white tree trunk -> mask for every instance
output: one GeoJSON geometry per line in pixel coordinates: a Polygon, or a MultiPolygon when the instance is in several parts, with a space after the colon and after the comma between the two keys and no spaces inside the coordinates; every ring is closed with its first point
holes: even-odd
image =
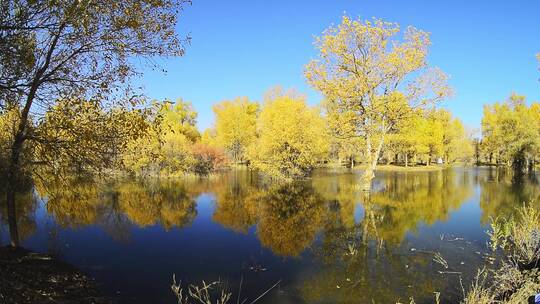
{"type": "Polygon", "coordinates": [[[374,178],[374,172],[379,159],[383,144],[384,140],[384,133],[381,137],[380,141],[376,150],[372,152],[371,145],[371,140],[369,136],[366,139],[367,164],[362,178],[362,186],[364,191],[370,191],[373,178],[374,178]]]}

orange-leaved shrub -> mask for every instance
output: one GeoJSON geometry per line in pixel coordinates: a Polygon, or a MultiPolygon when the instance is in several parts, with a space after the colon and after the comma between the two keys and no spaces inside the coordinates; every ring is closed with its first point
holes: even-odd
{"type": "Polygon", "coordinates": [[[222,149],[205,144],[201,143],[197,143],[192,146],[191,151],[195,161],[191,170],[198,175],[207,175],[212,172],[224,167],[227,162],[224,151],[222,149]]]}

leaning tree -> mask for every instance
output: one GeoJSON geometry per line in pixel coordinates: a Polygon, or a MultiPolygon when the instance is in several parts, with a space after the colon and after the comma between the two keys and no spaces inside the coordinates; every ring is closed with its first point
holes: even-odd
{"type": "Polygon", "coordinates": [[[176,28],[179,13],[186,4],[185,0],[7,0],[0,0],[0,113],[16,112],[17,120],[8,147],[9,153],[7,168],[7,203],[11,242],[12,246],[18,246],[18,239],[15,212],[15,196],[17,180],[24,164],[21,160],[23,150],[36,137],[32,133],[32,117],[37,119],[59,99],[76,97],[75,101],[100,103],[102,107],[118,106],[118,101],[133,94],[129,79],[140,74],[144,66],[158,67],[154,59],[163,56],[182,56],[189,40],[178,35],[176,28]]]}

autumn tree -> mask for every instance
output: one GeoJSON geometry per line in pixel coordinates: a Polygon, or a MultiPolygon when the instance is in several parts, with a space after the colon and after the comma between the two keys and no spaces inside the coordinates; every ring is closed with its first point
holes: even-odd
{"type": "Polygon", "coordinates": [[[427,57],[430,41],[428,33],[412,27],[406,29],[401,40],[397,36],[400,31],[399,25],[376,19],[372,21],[353,20],[345,15],[340,25],[330,27],[314,42],[320,55],[306,66],[305,75],[309,83],[323,94],[328,101],[326,105],[329,119],[341,121],[333,125],[343,137],[362,137],[365,142],[366,169],[363,176],[364,189],[369,190],[376,166],[387,134],[393,131],[397,123],[416,109],[430,106],[441,100],[450,93],[446,83],[447,78],[439,69],[428,69],[427,57]]]}
{"type": "Polygon", "coordinates": [[[223,150],[218,147],[212,146],[199,142],[194,144],[191,148],[191,154],[194,160],[194,163],[191,168],[191,171],[200,176],[206,176],[224,167],[227,162],[225,154],[223,150]]]}
{"type": "Polygon", "coordinates": [[[472,141],[462,123],[459,119],[452,117],[451,113],[443,108],[436,110],[418,110],[413,113],[396,124],[396,130],[388,135],[387,145],[386,148],[392,152],[401,155],[406,167],[410,159],[419,156],[425,159],[427,165],[435,158],[443,158],[445,163],[449,164],[459,160],[464,161],[468,161],[473,153],[472,141]]]}
{"type": "Polygon", "coordinates": [[[490,163],[494,155],[498,164],[513,165],[517,172],[527,167],[531,170],[534,165],[534,160],[539,151],[540,135],[540,104],[534,102],[529,106],[526,104],[525,97],[513,93],[506,102],[493,104],[484,106],[484,112],[482,120],[482,131],[484,151],[489,154],[490,163]]]}
{"type": "Polygon", "coordinates": [[[443,155],[445,163],[452,163],[458,161],[458,160],[466,162],[470,160],[474,154],[473,141],[470,134],[459,118],[452,117],[451,113],[445,110],[440,110],[444,114],[444,119],[442,120],[443,126],[443,155]]]}
{"type": "Polygon", "coordinates": [[[433,111],[429,111],[427,115],[424,126],[424,134],[426,134],[425,141],[424,143],[428,148],[426,160],[426,164],[430,165],[432,158],[439,155],[443,155],[444,143],[444,126],[443,122],[441,118],[441,114],[446,112],[433,111]]]}
{"type": "Polygon", "coordinates": [[[429,141],[427,131],[427,122],[422,111],[416,111],[396,124],[397,131],[388,135],[387,148],[394,153],[402,156],[403,162],[406,167],[409,166],[411,159],[418,155],[424,154],[428,152],[429,148],[426,143],[429,141]]]}
{"type": "Polygon", "coordinates": [[[224,101],[213,106],[213,110],[215,115],[215,140],[217,145],[224,148],[235,162],[242,162],[245,158],[245,153],[248,146],[253,143],[256,137],[256,126],[258,107],[257,103],[250,102],[247,97],[239,97],[231,101],[224,101]]]}
{"type": "MultiPolygon", "coordinates": [[[[130,92],[128,79],[138,73],[138,67],[132,57],[139,57],[152,65],[151,57],[160,56],[178,56],[184,53],[184,40],[178,37],[175,29],[179,10],[183,7],[184,2],[180,0],[150,1],[131,0],[121,1],[38,1],[10,0],[1,2],[0,19],[0,107],[17,110],[20,122],[14,130],[13,140],[10,146],[9,168],[7,178],[9,182],[7,197],[10,218],[16,218],[14,205],[16,178],[21,167],[21,152],[31,136],[29,132],[30,113],[36,110],[36,105],[45,108],[53,101],[62,96],[92,96],[92,100],[111,103],[109,96],[122,96],[121,92],[130,92]]],[[[17,247],[16,223],[10,223],[11,244],[17,247]]]]}
{"type": "Polygon", "coordinates": [[[342,138],[331,136],[330,143],[330,156],[338,160],[338,164],[341,166],[342,160],[348,161],[351,169],[355,167],[356,160],[362,156],[364,151],[363,147],[363,143],[361,138],[342,138]]]}
{"type": "Polygon", "coordinates": [[[216,141],[215,129],[211,128],[208,128],[204,130],[201,135],[201,143],[202,143],[209,146],[215,147],[219,146],[218,145],[216,141]]]}
{"type": "Polygon", "coordinates": [[[508,108],[500,105],[501,104],[496,104],[492,105],[484,105],[483,109],[482,126],[482,149],[483,153],[488,155],[488,160],[491,165],[495,157],[495,162],[498,162],[500,159],[499,155],[501,155],[503,146],[502,146],[502,131],[500,127],[501,124],[498,122],[502,117],[503,111],[506,112],[508,108]]]}
{"type": "Polygon", "coordinates": [[[163,103],[156,102],[153,107],[153,113],[150,115],[143,135],[129,142],[123,157],[123,163],[126,169],[138,174],[151,174],[158,173],[173,174],[184,173],[196,164],[192,154],[191,148],[195,142],[199,141],[200,135],[196,126],[196,122],[197,114],[189,102],[185,102],[180,98],[174,103],[166,99],[163,103]]]}
{"type": "Polygon", "coordinates": [[[46,178],[57,178],[61,179],[70,174],[88,174],[99,173],[108,168],[118,168],[119,162],[129,141],[138,137],[145,122],[142,112],[128,110],[121,107],[109,108],[103,108],[98,102],[76,98],[65,98],[57,100],[55,105],[48,109],[37,122],[34,131],[27,136],[32,142],[33,151],[32,162],[39,164],[33,171],[34,178],[41,178],[45,171],[49,171],[46,178]]]}
{"type": "MultiPolygon", "coordinates": [[[[3,176],[7,176],[11,154],[9,152],[14,139],[14,131],[19,126],[20,120],[19,113],[16,109],[13,108],[9,109],[5,109],[0,112],[0,174],[3,176]]],[[[33,147],[25,146],[20,156],[23,162],[28,162],[31,158],[33,147]]],[[[7,179],[2,179],[1,185],[4,190],[7,185],[7,179]]],[[[26,172],[21,176],[27,176],[26,172]]],[[[32,128],[34,126],[28,126],[28,128],[32,128]]]]}
{"type": "Polygon", "coordinates": [[[317,108],[311,108],[306,104],[304,99],[287,96],[281,96],[266,103],[262,109],[258,121],[258,138],[249,149],[248,155],[254,167],[276,178],[287,179],[302,177],[308,175],[318,162],[326,156],[328,149],[328,141],[325,123],[317,108]]]}

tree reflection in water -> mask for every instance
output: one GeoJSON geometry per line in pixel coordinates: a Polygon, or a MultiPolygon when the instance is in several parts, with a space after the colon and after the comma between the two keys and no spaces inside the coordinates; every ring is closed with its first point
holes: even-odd
{"type": "MultiPolygon", "coordinates": [[[[249,171],[231,171],[204,179],[192,178],[183,179],[119,180],[105,183],[76,178],[65,180],[61,183],[37,184],[18,195],[17,221],[22,240],[37,230],[35,214],[41,204],[56,226],[63,229],[75,229],[96,224],[116,240],[128,242],[133,225],[141,228],[159,225],[164,231],[190,226],[197,216],[197,200],[204,192],[213,196],[212,220],[223,228],[258,238],[259,244],[280,257],[305,257],[318,266],[298,284],[299,294],[308,302],[353,303],[359,299],[375,299],[377,303],[390,303],[399,299],[404,300],[414,294],[417,301],[422,300],[421,295],[433,300],[432,291],[448,290],[445,277],[436,275],[437,266],[433,261],[433,254],[411,254],[410,236],[415,236],[420,228],[447,221],[453,211],[458,210],[464,202],[474,197],[476,186],[478,189],[482,223],[486,224],[491,216],[512,214],[518,202],[526,202],[540,198],[540,188],[536,179],[526,178],[518,183],[509,175],[495,170],[479,169],[472,170],[451,169],[433,172],[382,172],[376,176],[376,190],[367,195],[357,186],[359,175],[354,173],[319,171],[312,179],[286,184],[268,182],[249,171]]],[[[425,247],[446,253],[447,258],[453,250],[436,242],[425,247]]],[[[55,251],[55,227],[51,227],[49,250],[55,251]]],[[[5,202],[1,201],[0,222],[6,224],[5,202]]]]}
{"type": "MultiPolygon", "coordinates": [[[[55,224],[64,229],[74,229],[91,225],[98,225],[115,239],[121,241],[129,241],[129,231],[132,224],[141,227],[153,225],[159,225],[166,230],[176,227],[183,227],[189,225],[197,215],[195,199],[199,192],[193,193],[187,191],[185,185],[170,181],[154,181],[150,183],[143,183],[134,181],[124,182],[104,183],[78,178],[74,178],[57,183],[36,183],[33,189],[18,195],[18,221],[20,237],[24,239],[35,231],[36,223],[34,216],[40,201],[44,204],[47,214],[53,218],[55,224]]],[[[5,212],[0,212],[0,221],[7,222],[4,218],[5,212]]]]}
{"type": "MultiPolygon", "coordinates": [[[[35,218],[35,214],[37,207],[37,198],[31,190],[26,189],[25,191],[17,193],[15,197],[16,200],[21,203],[16,204],[16,213],[17,217],[16,222],[19,239],[23,240],[35,233],[37,229],[37,224],[35,218]]],[[[5,195],[1,196],[4,193],[0,192],[0,226],[7,227],[8,220],[7,215],[7,207],[5,195]]],[[[0,227],[0,233],[3,231],[0,227]]]]}
{"type": "Polygon", "coordinates": [[[523,205],[534,204],[534,207],[540,210],[540,188],[537,174],[535,173],[520,178],[516,180],[510,171],[504,169],[488,168],[486,174],[479,177],[479,182],[481,191],[480,200],[480,206],[482,210],[482,223],[486,224],[490,222],[490,219],[499,216],[509,218],[517,212],[516,207],[523,205]]]}

